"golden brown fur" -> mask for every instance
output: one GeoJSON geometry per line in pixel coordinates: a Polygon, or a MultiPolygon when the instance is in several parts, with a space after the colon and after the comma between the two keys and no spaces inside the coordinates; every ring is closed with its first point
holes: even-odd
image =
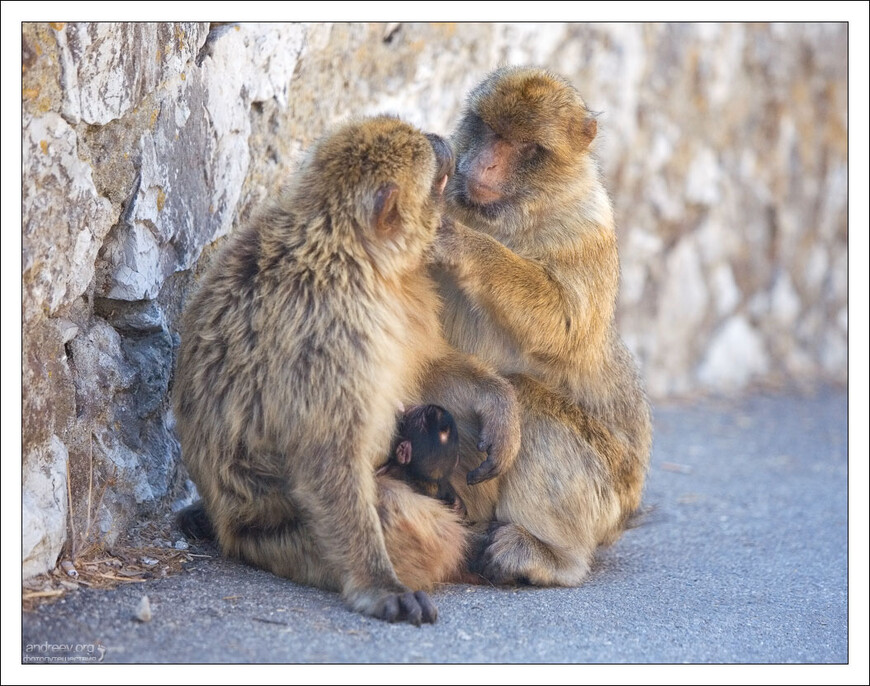
{"type": "Polygon", "coordinates": [[[340,591],[354,609],[386,620],[434,621],[437,612],[426,595],[408,588],[427,588],[453,573],[465,550],[466,531],[445,505],[413,492],[406,484],[374,475],[388,454],[398,405],[416,403],[425,391],[443,405],[468,407],[479,427],[489,454],[478,474],[487,479],[508,467],[519,449],[515,397],[511,386],[484,366],[450,350],[440,333],[436,287],[419,265],[440,221],[438,202],[430,190],[440,177],[437,140],[394,118],[382,117],[345,125],[316,146],[290,187],[251,223],[231,237],[186,308],[174,391],[175,409],[184,458],[222,551],[296,581],[340,591]]]}
{"type": "Polygon", "coordinates": [[[619,266],[612,210],[589,147],[598,126],[576,91],[564,79],[535,68],[504,68],[493,73],[470,94],[465,112],[453,136],[458,168],[447,186],[448,212],[456,223],[445,222],[436,244],[434,269],[444,301],[443,322],[448,340],[462,351],[473,354],[510,380],[522,408],[522,447],[513,467],[483,488],[466,486],[461,476],[474,462],[474,455],[463,454],[453,484],[477,524],[492,520],[479,568],[492,581],[524,580],[541,585],[574,585],[584,580],[596,546],[617,539],[640,500],[651,449],[651,416],[635,363],[614,328],[619,266]]]}
{"type": "Polygon", "coordinates": [[[399,579],[409,587],[430,590],[439,582],[458,580],[465,570],[465,559],[468,552],[469,531],[463,524],[459,515],[438,500],[415,493],[407,482],[378,476],[379,486],[378,512],[383,526],[386,545],[399,579]]]}

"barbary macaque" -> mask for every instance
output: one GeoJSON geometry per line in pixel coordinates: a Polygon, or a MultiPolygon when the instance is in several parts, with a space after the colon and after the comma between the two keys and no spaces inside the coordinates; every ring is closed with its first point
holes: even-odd
{"type": "Polygon", "coordinates": [[[464,474],[478,459],[474,451],[463,451],[451,482],[466,506],[470,523],[487,531],[482,553],[473,563],[474,568],[493,583],[524,581],[540,585],[578,585],[587,574],[596,546],[615,541],[639,504],[650,457],[652,428],[649,407],[635,361],[616,331],[614,318],[619,272],[616,236],[611,205],[590,147],[597,132],[597,119],[567,80],[538,68],[506,67],[492,73],[472,91],[451,140],[456,156],[456,171],[447,184],[447,214],[433,248],[434,271],[444,303],[442,322],[450,344],[492,366],[511,383],[520,401],[522,446],[514,464],[484,488],[468,487],[464,474]]]}
{"type": "Polygon", "coordinates": [[[509,469],[521,445],[514,388],[484,364],[447,346],[439,327],[439,297],[422,261],[440,223],[441,192],[453,162],[446,142],[392,117],[377,117],[345,124],[317,144],[285,191],[228,240],[185,308],[173,396],[183,458],[202,499],[183,514],[180,521],[209,524],[223,553],[295,581],[341,592],[352,609],[387,621],[434,622],[438,611],[424,590],[455,576],[464,564],[468,533],[457,515],[439,501],[417,493],[404,481],[375,473],[388,459],[396,407],[431,402],[460,408],[481,453],[465,479],[482,484],[509,469]]]}

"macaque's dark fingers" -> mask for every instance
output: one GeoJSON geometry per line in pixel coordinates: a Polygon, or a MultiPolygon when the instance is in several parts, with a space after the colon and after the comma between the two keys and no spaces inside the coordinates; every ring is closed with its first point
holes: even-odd
{"type": "Polygon", "coordinates": [[[420,626],[422,622],[423,610],[412,591],[399,596],[399,601],[402,611],[403,618],[416,626],[420,626]]]}
{"type": "Polygon", "coordinates": [[[474,572],[491,584],[504,584],[512,581],[510,575],[506,574],[495,553],[492,543],[492,535],[495,530],[503,525],[503,523],[497,522],[493,522],[489,528],[488,535],[489,543],[485,549],[471,566],[474,572]]]}
{"type": "Polygon", "coordinates": [[[487,459],[476,468],[467,474],[466,481],[468,485],[474,485],[488,480],[494,478],[500,474],[500,468],[498,462],[490,455],[487,459]]]}
{"type": "Polygon", "coordinates": [[[399,619],[400,613],[399,595],[390,595],[384,599],[383,604],[379,618],[392,623],[396,622],[399,619]]]}
{"type": "Polygon", "coordinates": [[[480,575],[490,583],[498,585],[511,583],[513,580],[510,575],[506,574],[499,563],[495,559],[492,555],[487,554],[485,558],[485,562],[480,575]]]}
{"type": "Polygon", "coordinates": [[[427,593],[423,591],[416,591],[414,595],[422,610],[422,621],[425,623],[435,623],[438,616],[438,612],[436,607],[429,597],[427,593]]]}

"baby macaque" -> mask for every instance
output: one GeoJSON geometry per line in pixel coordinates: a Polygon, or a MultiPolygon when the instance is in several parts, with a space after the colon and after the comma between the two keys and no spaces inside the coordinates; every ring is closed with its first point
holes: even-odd
{"type": "Polygon", "coordinates": [[[459,440],[457,427],[452,415],[445,409],[436,405],[422,405],[409,408],[400,418],[388,461],[378,472],[407,482],[418,492],[443,501],[464,516],[464,507],[448,480],[458,464],[459,454],[459,440]]]}

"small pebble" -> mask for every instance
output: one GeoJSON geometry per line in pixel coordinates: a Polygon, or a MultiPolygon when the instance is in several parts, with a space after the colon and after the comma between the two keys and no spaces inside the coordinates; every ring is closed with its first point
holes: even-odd
{"type": "Polygon", "coordinates": [[[174,545],[175,549],[180,550],[186,550],[189,548],[189,544],[184,540],[177,540],[174,545]]]}
{"type": "Polygon", "coordinates": [[[140,560],[145,564],[150,566],[158,563],[158,560],[150,557],[144,556],[140,560]]]}
{"type": "Polygon", "coordinates": [[[136,619],[141,622],[149,622],[152,618],[152,613],[149,599],[147,595],[141,597],[141,599],[138,605],[135,616],[136,619]]]}

